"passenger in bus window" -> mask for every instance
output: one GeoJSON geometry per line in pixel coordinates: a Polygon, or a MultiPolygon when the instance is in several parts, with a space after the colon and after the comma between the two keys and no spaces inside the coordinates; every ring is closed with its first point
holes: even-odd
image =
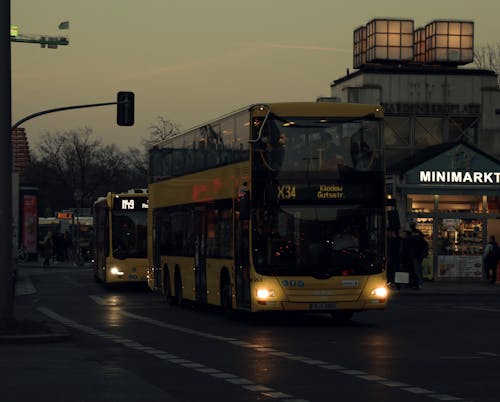
{"type": "Polygon", "coordinates": [[[331,171],[343,167],[352,167],[352,160],[347,148],[341,144],[339,140],[329,137],[330,139],[324,143],[324,152],[322,153],[321,164],[320,170],[327,170],[331,171]]]}
{"type": "Polygon", "coordinates": [[[273,141],[268,142],[268,159],[271,170],[279,170],[283,163],[285,154],[286,136],[284,133],[280,133],[278,137],[273,141]]]}
{"type": "Polygon", "coordinates": [[[337,251],[352,249],[359,249],[359,237],[354,229],[347,226],[343,228],[343,230],[335,235],[333,241],[333,249],[337,251]]]}
{"type": "Polygon", "coordinates": [[[373,151],[366,141],[362,140],[356,141],[353,136],[351,143],[351,156],[354,167],[357,170],[366,170],[370,168],[372,164],[374,155],[373,151]]]}

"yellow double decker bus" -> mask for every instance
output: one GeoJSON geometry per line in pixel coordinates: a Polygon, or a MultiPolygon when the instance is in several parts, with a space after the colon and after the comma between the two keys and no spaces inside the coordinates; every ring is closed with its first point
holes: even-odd
{"type": "Polygon", "coordinates": [[[124,193],[115,193],[111,192],[95,201],[93,206],[94,220],[94,276],[97,281],[107,284],[112,284],[130,282],[146,282],[148,260],[147,255],[147,220],[148,200],[147,189],[134,189],[124,193]]]}
{"type": "Polygon", "coordinates": [[[149,259],[148,284],[153,291],[162,292],[169,303],[179,304],[185,301],[221,306],[227,317],[237,310],[252,312],[281,311],[329,312],[336,318],[349,319],[355,312],[385,308],[387,301],[385,266],[385,195],[381,132],[383,113],[381,106],[373,105],[310,102],[306,103],[280,103],[251,105],[162,141],[150,149],[150,165],[148,225],[149,229],[148,254],[149,259]]]}

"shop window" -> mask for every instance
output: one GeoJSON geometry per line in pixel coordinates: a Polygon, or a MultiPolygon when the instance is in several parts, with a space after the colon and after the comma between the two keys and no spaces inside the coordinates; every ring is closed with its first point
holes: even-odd
{"type": "Polygon", "coordinates": [[[384,144],[387,146],[409,146],[410,130],[410,121],[409,117],[405,116],[388,116],[385,118],[384,129],[384,144]]]}
{"type": "Polygon", "coordinates": [[[478,213],[483,212],[482,203],[482,196],[478,195],[439,195],[438,210],[442,212],[457,212],[478,213]]]}
{"type": "Polygon", "coordinates": [[[477,133],[479,122],[479,117],[451,117],[448,122],[448,141],[457,141],[462,140],[468,142],[472,144],[477,144],[477,133]]]}
{"type": "Polygon", "coordinates": [[[482,225],[481,221],[472,219],[466,220],[465,219],[442,219],[438,220],[438,239],[437,251],[439,255],[459,255],[464,256],[468,255],[477,256],[481,256],[483,250],[482,246],[483,242],[482,235],[482,225]]]}
{"type": "Polygon", "coordinates": [[[407,204],[410,212],[415,212],[428,213],[434,211],[434,196],[426,194],[409,194],[407,200],[407,204]]]}
{"type": "Polygon", "coordinates": [[[433,117],[415,117],[415,146],[420,147],[425,147],[442,143],[443,141],[443,118],[433,117]]]}
{"type": "Polygon", "coordinates": [[[498,196],[487,196],[487,212],[489,213],[493,213],[497,214],[500,213],[500,197],[498,196]]]}

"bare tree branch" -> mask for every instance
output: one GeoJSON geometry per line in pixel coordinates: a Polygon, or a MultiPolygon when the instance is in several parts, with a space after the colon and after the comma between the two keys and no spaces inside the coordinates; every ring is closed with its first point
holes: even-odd
{"type": "Polygon", "coordinates": [[[181,131],[178,126],[170,120],[164,117],[158,116],[156,124],[151,124],[149,127],[149,138],[142,141],[142,144],[148,149],[154,144],[158,142],[167,139],[177,134],[181,131]]]}

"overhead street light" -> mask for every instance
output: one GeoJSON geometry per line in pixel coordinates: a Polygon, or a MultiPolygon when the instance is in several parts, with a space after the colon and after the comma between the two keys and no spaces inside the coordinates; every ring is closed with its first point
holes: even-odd
{"type": "Polygon", "coordinates": [[[46,47],[50,49],[54,49],[61,45],[69,45],[69,41],[68,37],[69,31],[69,21],[63,21],[58,25],[58,29],[61,31],[59,35],[36,34],[32,34],[24,33],[20,32],[19,27],[15,25],[10,25],[10,41],[13,42],[30,43],[39,44],[42,48],[46,47]]]}

